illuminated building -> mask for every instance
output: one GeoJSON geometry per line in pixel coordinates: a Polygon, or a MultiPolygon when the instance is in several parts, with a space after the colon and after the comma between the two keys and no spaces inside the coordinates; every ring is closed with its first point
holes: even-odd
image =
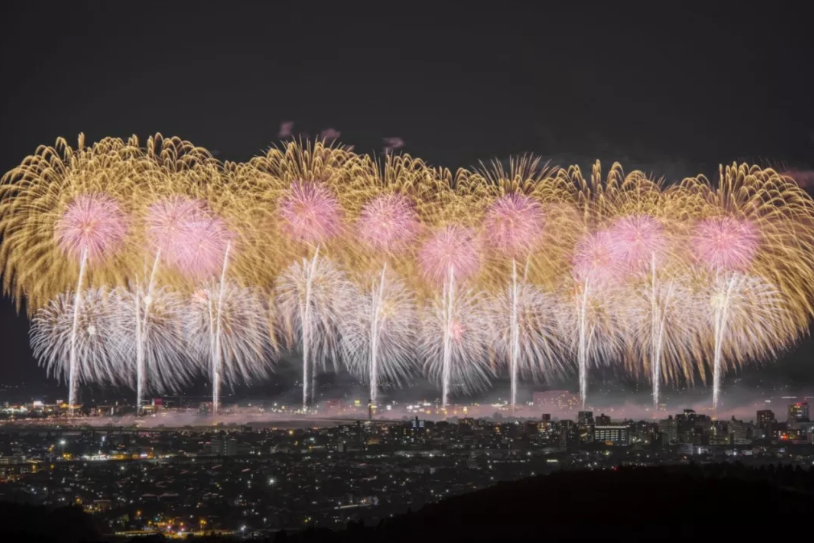
{"type": "Polygon", "coordinates": [[[566,390],[551,390],[553,391],[534,392],[532,396],[533,402],[535,408],[554,408],[560,410],[574,410],[580,405],[581,401],[578,394],[573,394],[566,390]]]}
{"type": "Polygon", "coordinates": [[[606,426],[611,425],[611,417],[603,414],[600,414],[596,419],[596,424],[602,426],[606,426]]]}
{"type": "Polygon", "coordinates": [[[615,445],[621,445],[625,446],[630,444],[630,430],[628,426],[624,425],[611,425],[607,426],[594,426],[594,440],[598,442],[607,442],[612,443],[615,445]]]}
{"type": "Polygon", "coordinates": [[[662,435],[662,443],[667,444],[678,442],[678,428],[677,421],[672,416],[668,416],[668,419],[660,420],[658,424],[658,428],[662,435]]]}
{"type": "Polygon", "coordinates": [[[578,416],[578,424],[581,426],[590,426],[594,424],[593,415],[593,411],[579,411],[578,416]]]}
{"type": "Polygon", "coordinates": [[[804,401],[788,405],[788,422],[806,422],[810,421],[809,406],[808,401],[804,401]]]}

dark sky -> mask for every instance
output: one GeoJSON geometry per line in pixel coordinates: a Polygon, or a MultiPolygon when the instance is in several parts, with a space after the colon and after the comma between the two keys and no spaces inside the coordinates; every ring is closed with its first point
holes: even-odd
{"type": "MultiPolygon", "coordinates": [[[[281,121],[295,121],[295,131],[313,135],[330,126],[342,132],[342,140],[362,151],[381,149],[383,137],[399,136],[407,142],[406,150],[433,163],[455,167],[526,152],[582,161],[618,159],[660,173],[692,174],[735,159],[784,161],[809,166],[814,158],[814,38],[806,12],[796,4],[694,3],[550,2],[503,2],[466,3],[463,9],[438,7],[422,12],[410,2],[377,2],[353,11],[344,3],[244,2],[67,2],[52,6],[28,1],[1,8],[0,63],[2,101],[0,170],[7,171],[38,146],[84,132],[91,142],[105,136],[177,135],[218,152],[221,159],[244,160],[273,143],[281,121]]],[[[0,383],[36,379],[44,375],[30,360],[25,322],[5,300],[0,307],[0,383]]],[[[811,340],[766,375],[814,382],[814,351],[811,340]]]]}

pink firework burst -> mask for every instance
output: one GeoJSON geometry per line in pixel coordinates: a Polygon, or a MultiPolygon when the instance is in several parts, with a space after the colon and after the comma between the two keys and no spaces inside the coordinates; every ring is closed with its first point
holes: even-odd
{"type": "Polygon", "coordinates": [[[75,198],[57,221],[55,227],[55,238],[60,248],[72,258],[81,259],[83,254],[92,263],[103,261],[110,253],[122,246],[128,228],[127,219],[118,202],[107,195],[97,193],[81,195],[75,198]]]}
{"type": "Polygon", "coordinates": [[[417,235],[420,225],[415,209],[409,199],[399,194],[388,194],[377,197],[365,205],[358,220],[357,225],[360,240],[365,243],[374,250],[395,253],[404,249],[417,235]]]}
{"type": "Polygon", "coordinates": [[[283,222],[283,229],[292,240],[314,244],[320,243],[339,234],[341,229],[342,211],[336,198],[326,186],[311,182],[297,182],[292,185],[290,192],[280,201],[279,212],[283,222]]]}
{"type": "Polygon", "coordinates": [[[654,258],[656,264],[660,264],[666,256],[668,248],[668,241],[662,224],[652,216],[646,215],[633,215],[620,218],[612,226],[610,230],[611,253],[618,263],[632,271],[640,271],[644,269],[649,269],[654,258]]]}
{"type": "Polygon", "coordinates": [[[692,248],[698,260],[712,270],[731,271],[745,271],[750,266],[756,255],[759,245],[759,233],[756,227],[750,222],[729,217],[706,219],[698,223],[692,241],[692,248]]]}
{"type": "Polygon", "coordinates": [[[197,199],[191,199],[180,196],[173,196],[155,203],[148,208],[146,223],[147,235],[154,249],[161,252],[166,260],[184,249],[185,238],[184,234],[189,225],[209,216],[206,203],[197,199]]]}
{"type": "Polygon", "coordinates": [[[609,232],[605,230],[587,234],[577,245],[574,252],[572,273],[578,281],[601,287],[610,285],[618,280],[620,271],[618,263],[614,257],[612,247],[612,238],[609,232]]]}
{"type": "Polygon", "coordinates": [[[219,273],[223,266],[225,257],[233,237],[225,222],[220,218],[209,216],[201,216],[182,222],[173,238],[173,251],[167,255],[167,263],[186,276],[197,279],[201,279],[211,277],[219,273]]]}
{"type": "Polygon", "coordinates": [[[500,198],[493,203],[487,212],[484,221],[484,226],[489,243],[495,249],[509,257],[515,257],[532,249],[542,236],[545,220],[545,216],[542,206],[537,202],[522,194],[509,194],[500,198]]]}
{"type": "Polygon", "coordinates": [[[419,260],[427,278],[438,283],[442,283],[448,279],[451,268],[456,279],[463,279],[477,272],[481,262],[480,253],[475,233],[472,229],[454,225],[449,225],[439,231],[424,244],[419,255],[419,260]]]}

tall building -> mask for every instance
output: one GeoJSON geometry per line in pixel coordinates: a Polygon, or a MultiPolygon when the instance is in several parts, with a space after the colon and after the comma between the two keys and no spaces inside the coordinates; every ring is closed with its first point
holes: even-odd
{"type": "Polygon", "coordinates": [[[777,422],[775,418],[775,414],[770,410],[761,410],[757,412],[757,424],[759,439],[772,439],[775,433],[775,429],[777,422]]]}
{"type": "Polygon", "coordinates": [[[804,401],[788,405],[788,422],[810,422],[809,406],[808,401],[804,401]]]}
{"type": "Polygon", "coordinates": [[[672,416],[668,416],[668,418],[658,422],[659,431],[662,435],[662,442],[666,444],[675,443],[678,441],[678,426],[676,421],[672,416]]]}
{"type": "Polygon", "coordinates": [[[606,426],[611,425],[611,417],[604,414],[600,414],[596,419],[596,424],[602,426],[606,426]]]}
{"type": "Polygon", "coordinates": [[[578,425],[581,442],[586,443],[593,441],[593,429],[594,423],[592,411],[578,411],[578,425]]]}

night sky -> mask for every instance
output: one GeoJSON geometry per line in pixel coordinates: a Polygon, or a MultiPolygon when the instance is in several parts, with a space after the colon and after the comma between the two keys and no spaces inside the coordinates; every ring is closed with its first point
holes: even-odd
{"type": "MultiPolygon", "coordinates": [[[[805,9],[795,4],[751,7],[743,3],[673,3],[669,9],[658,3],[546,2],[544,7],[512,8],[513,2],[466,3],[467,8],[416,11],[412,2],[377,2],[355,11],[341,3],[219,2],[216,7],[202,2],[72,2],[50,7],[23,1],[19,6],[1,8],[0,68],[2,75],[0,171],[6,172],[42,144],[51,145],[61,135],[74,142],[81,131],[92,142],[106,136],[176,135],[214,151],[220,159],[244,160],[274,144],[281,122],[294,121],[294,133],[313,136],[332,127],[360,152],[381,151],[385,137],[400,137],[407,143],[404,150],[439,165],[456,167],[527,152],[589,166],[596,157],[672,177],[717,172],[717,163],[745,160],[810,168],[814,162],[814,36],[805,9]]],[[[26,322],[6,299],[0,302],[0,384],[45,379],[31,358],[26,322]]],[[[814,347],[810,339],[760,376],[814,385],[814,347]]]]}

